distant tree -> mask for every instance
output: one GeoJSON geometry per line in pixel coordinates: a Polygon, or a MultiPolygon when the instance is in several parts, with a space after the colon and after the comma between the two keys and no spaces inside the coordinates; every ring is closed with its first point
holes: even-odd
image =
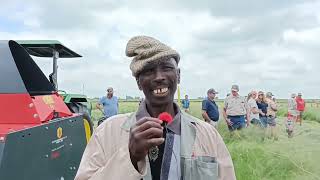
{"type": "Polygon", "coordinates": [[[128,96],[126,96],[126,100],[132,100],[133,98],[134,97],[128,96]]]}

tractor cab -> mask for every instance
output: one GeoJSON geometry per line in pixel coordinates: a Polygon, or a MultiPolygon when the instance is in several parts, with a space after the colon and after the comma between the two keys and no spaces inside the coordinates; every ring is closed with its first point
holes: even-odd
{"type": "Polygon", "coordinates": [[[61,58],[72,58],[83,57],[66,47],[58,41],[54,40],[21,40],[16,42],[20,44],[20,45],[24,47],[29,54],[38,57],[42,57],[53,58],[53,72],[49,75],[49,79],[50,81],[53,85],[56,91],[58,90],[57,76],[58,64],[58,59],[61,58]]]}
{"type": "Polygon", "coordinates": [[[85,118],[86,118],[88,123],[90,123],[91,131],[93,130],[92,128],[93,124],[91,120],[91,113],[92,107],[89,99],[85,95],[81,94],[70,94],[63,90],[59,90],[58,85],[58,59],[61,58],[65,59],[66,58],[78,58],[82,56],[68,48],[58,41],[54,40],[21,40],[16,42],[20,44],[20,45],[24,47],[29,54],[34,56],[39,57],[53,58],[53,63],[52,72],[48,77],[50,82],[54,88],[59,94],[63,99],[66,105],[67,105],[71,112],[76,113],[80,113],[84,114],[85,118]]]}
{"type": "Polygon", "coordinates": [[[57,74],[57,60],[59,57],[64,58],[82,57],[57,41],[11,41],[0,41],[0,103],[0,111],[1,115],[0,122],[0,179],[73,179],[76,173],[78,167],[85,147],[92,133],[92,127],[85,115],[81,113],[75,112],[64,102],[62,96],[58,93],[57,74]],[[30,55],[41,57],[53,57],[53,70],[48,79],[35,62],[30,55]]]}

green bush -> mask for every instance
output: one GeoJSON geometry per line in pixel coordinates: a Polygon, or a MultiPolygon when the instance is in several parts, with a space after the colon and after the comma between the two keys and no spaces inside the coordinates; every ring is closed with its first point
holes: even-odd
{"type": "Polygon", "coordinates": [[[318,122],[320,123],[320,118],[318,114],[317,116],[317,114],[313,112],[308,111],[303,114],[303,119],[305,119],[318,122]]]}
{"type": "MultiPolygon", "coordinates": [[[[320,123],[320,108],[315,107],[311,107],[310,104],[307,104],[307,106],[306,110],[303,114],[302,119],[303,117],[303,120],[315,121],[320,123]]],[[[287,117],[287,105],[284,103],[279,103],[279,108],[277,114],[278,117],[287,117]]]]}
{"type": "Polygon", "coordinates": [[[280,108],[277,112],[277,117],[286,117],[287,115],[287,109],[283,108],[280,108]]]}

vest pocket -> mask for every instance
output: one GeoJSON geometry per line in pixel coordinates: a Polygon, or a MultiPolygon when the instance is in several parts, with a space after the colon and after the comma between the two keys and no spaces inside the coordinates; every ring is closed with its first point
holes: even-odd
{"type": "Polygon", "coordinates": [[[183,179],[184,180],[217,180],[218,178],[218,165],[214,158],[212,157],[199,157],[194,159],[188,158],[184,159],[183,179]]]}

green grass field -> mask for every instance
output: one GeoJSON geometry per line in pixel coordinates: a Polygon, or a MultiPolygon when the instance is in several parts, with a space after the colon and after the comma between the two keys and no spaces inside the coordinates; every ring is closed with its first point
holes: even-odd
{"type": "MultiPolygon", "coordinates": [[[[286,135],[285,128],[283,123],[286,110],[286,106],[285,103],[280,103],[280,109],[278,113],[277,128],[278,140],[269,139],[265,132],[256,127],[252,126],[232,135],[228,131],[225,122],[221,120],[219,121],[218,130],[225,142],[231,154],[234,163],[236,174],[238,180],[305,180],[320,179],[320,122],[320,107],[311,107],[310,103],[307,106],[307,110],[304,117],[311,119],[304,120],[302,126],[296,125],[294,137],[292,139],[288,139],[286,135]]],[[[138,102],[120,102],[120,113],[125,113],[135,111],[138,106],[138,102]]],[[[190,114],[201,119],[201,102],[191,102],[190,107],[190,114]]],[[[95,109],[93,112],[93,118],[96,119],[102,116],[101,112],[95,109]]],[[[220,102],[218,107],[222,107],[222,103],[220,102]]]]}

